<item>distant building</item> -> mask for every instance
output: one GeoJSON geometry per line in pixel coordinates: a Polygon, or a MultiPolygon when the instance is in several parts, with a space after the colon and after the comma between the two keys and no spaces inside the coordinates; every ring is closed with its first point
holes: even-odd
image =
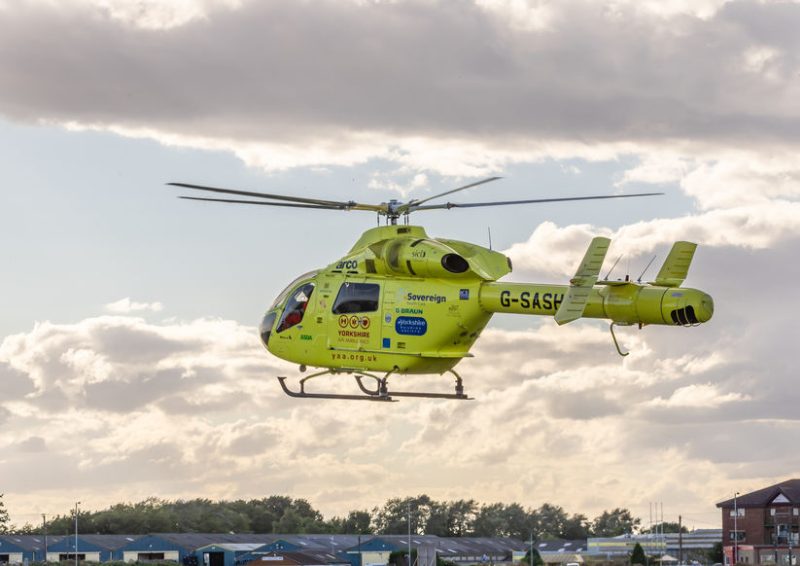
{"type": "Polygon", "coordinates": [[[345,559],[339,558],[333,554],[322,552],[293,552],[274,552],[257,555],[252,555],[251,560],[247,562],[237,561],[238,564],[243,564],[243,566],[350,566],[350,562],[345,559]]]}
{"type": "Polygon", "coordinates": [[[140,535],[111,535],[81,534],[76,538],[72,536],[62,536],[58,542],[48,545],[47,558],[48,562],[59,562],[78,559],[99,562],[105,562],[115,560],[121,560],[122,556],[120,549],[127,544],[135,540],[140,535]]]}
{"type": "Polygon", "coordinates": [[[749,564],[765,564],[781,566],[797,565],[798,546],[800,542],[798,538],[800,523],[800,479],[791,479],[759,490],[744,494],[716,504],[722,510],[723,544],[726,564],[740,563],[749,564]]]}
{"type": "Polygon", "coordinates": [[[608,558],[620,556],[627,556],[631,554],[636,544],[640,544],[646,554],[651,556],[665,554],[666,552],[666,543],[662,538],[651,535],[622,535],[615,537],[592,537],[587,540],[588,554],[595,556],[604,556],[608,558]]]}
{"type": "Polygon", "coordinates": [[[546,566],[562,566],[570,564],[582,564],[587,553],[588,548],[586,539],[568,540],[557,539],[555,540],[550,540],[535,542],[534,547],[538,552],[543,561],[546,566]]]}
{"type": "Polygon", "coordinates": [[[587,542],[588,554],[593,557],[617,558],[630,555],[637,542],[648,556],[668,557],[678,561],[676,557],[680,557],[684,564],[693,562],[708,563],[707,555],[716,545],[722,541],[722,529],[699,529],[680,534],[676,533],[652,534],[622,535],[617,537],[597,538],[589,538],[587,542]]]}
{"type": "Polygon", "coordinates": [[[64,537],[60,536],[49,536],[46,538],[41,535],[24,535],[10,534],[8,535],[0,535],[0,564],[6,563],[44,561],[47,546],[58,542],[64,537]]]}

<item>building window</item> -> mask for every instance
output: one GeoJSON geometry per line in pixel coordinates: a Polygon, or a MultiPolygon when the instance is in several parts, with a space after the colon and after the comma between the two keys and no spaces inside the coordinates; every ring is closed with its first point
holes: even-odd
{"type": "Polygon", "coordinates": [[[770,515],[774,517],[776,513],[776,509],[775,508],[771,508],[770,511],[770,515]]]}
{"type": "Polygon", "coordinates": [[[745,508],[741,507],[737,507],[736,509],[731,509],[729,513],[730,517],[734,517],[735,516],[740,517],[744,517],[745,515],[745,508]]]}
{"type": "Polygon", "coordinates": [[[800,508],[793,508],[793,515],[795,516],[799,516],[800,514],[800,508]]]}
{"type": "Polygon", "coordinates": [[[741,541],[745,540],[745,531],[739,530],[733,530],[729,531],[729,540],[734,541],[741,541]]]}

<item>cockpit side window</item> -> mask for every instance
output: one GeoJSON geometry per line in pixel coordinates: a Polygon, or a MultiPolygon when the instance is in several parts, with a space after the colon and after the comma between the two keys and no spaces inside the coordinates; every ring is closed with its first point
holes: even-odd
{"type": "Polygon", "coordinates": [[[287,296],[292,289],[294,289],[297,284],[298,283],[303,280],[310,279],[318,273],[318,269],[301,275],[293,280],[278,296],[269,308],[268,310],[274,309],[280,305],[285,301],[287,296]]]}
{"type": "Polygon", "coordinates": [[[298,324],[302,321],[305,312],[314,289],[314,283],[306,283],[293,291],[290,295],[276,330],[279,333],[284,331],[298,324]]]}
{"type": "Polygon", "coordinates": [[[378,311],[380,288],[379,284],[363,283],[354,283],[346,282],[341,286],[332,310],[333,314],[339,314],[369,312],[378,311]]]}

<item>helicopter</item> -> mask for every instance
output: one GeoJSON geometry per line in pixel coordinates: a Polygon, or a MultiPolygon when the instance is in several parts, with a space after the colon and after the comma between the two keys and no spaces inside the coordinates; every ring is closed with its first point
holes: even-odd
{"type": "Polygon", "coordinates": [[[276,377],[285,393],[294,398],[338,399],[391,402],[403,397],[467,400],[462,377],[453,368],[463,359],[471,356],[470,349],[495,313],[551,316],[559,326],[585,317],[610,320],[610,333],[618,353],[625,357],[614,332],[614,326],[668,325],[688,328],[710,321],[714,311],[713,298],[703,291],[682,287],[697,247],[693,242],[676,241],[653,281],[613,280],[599,276],[611,239],[603,237],[593,237],[574,275],[566,285],[503,282],[499,280],[513,270],[510,258],[500,252],[467,242],[429,237],[423,227],[410,224],[409,214],[429,210],[655,196],[663,193],[622,194],[463,203],[430,203],[438,198],[501,179],[491,177],[425,198],[370,204],[265,193],[174,182],[168,185],[227,196],[178,196],[188,200],[315,209],[376,212],[379,225],[364,232],[347,254],[323,268],[300,275],[283,290],[267,310],[259,326],[260,341],[271,354],[298,365],[302,374],[310,367],[320,368],[299,380],[297,390],[289,387],[284,376],[276,377]],[[447,374],[455,378],[454,393],[389,389],[389,380],[412,374],[447,374]],[[352,394],[306,391],[307,382],[318,377],[343,374],[353,376],[360,392],[352,394]]]}

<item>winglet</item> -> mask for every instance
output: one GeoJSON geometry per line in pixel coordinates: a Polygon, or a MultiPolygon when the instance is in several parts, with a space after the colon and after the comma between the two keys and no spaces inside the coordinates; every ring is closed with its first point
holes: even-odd
{"type": "Polygon", "coordinates": [[[590,244],[575,275],[570,281],[570,286],[555,316],[556,322],[561,325],[580,318],[583,314],[591,291],[598,278],[606,254],[610,245],[610,239],[603,237],[595,237],[590,244]]]}
{"type": "Polygon", "coordinates": [[[677,287],[681,285],[687,276],[689,268],[696,250],[697,244],[685,241],[677,241],[673,246],[656,277],[655,281],[649,282],[653,285],[669,287],[677,287]]]}

